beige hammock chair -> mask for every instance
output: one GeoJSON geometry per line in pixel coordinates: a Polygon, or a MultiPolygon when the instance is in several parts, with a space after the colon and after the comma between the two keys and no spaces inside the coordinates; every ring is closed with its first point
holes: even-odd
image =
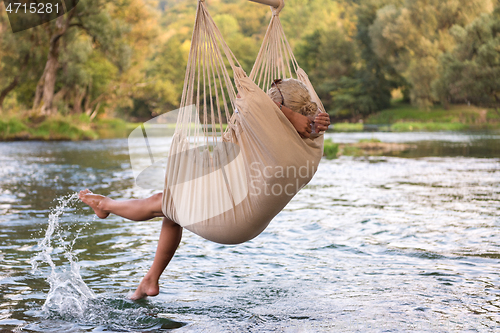
{"type": "Polygon", "coordinates": [[[205,2],[201,0],[198,5],[179,113],[167,163],[162,210],[165,215],[183,227],[209,240],[224,244],[235,244],[247,241],[259,235],[301,188],[311,180],[317,168],[323,153],[323,135],[319,134],[309,139],[303,139],[273,101],[265,93],[274,79],[295,77],[307,86],[320,111],[324,112],[323,106],[304,71],[299,67],[286,38],[278,16],[283,6],[283,0],[278,8],[272,8],[273,15],[252,72],[248,77],[227,45],[207,10],[205,2]],[[228,67],[232,72],[239,99],[229,73],[228,67]]]}

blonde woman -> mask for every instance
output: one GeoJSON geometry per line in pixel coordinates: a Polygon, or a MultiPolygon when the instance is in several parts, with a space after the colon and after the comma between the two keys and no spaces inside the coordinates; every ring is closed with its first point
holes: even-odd
{"type": "Polygon", "coordinates": [[[309,138],[312,133],[317,133],[326,130],[330,124],[329,114],[325,113],[319,113],[318,107],[316,103],[312,101],[310,94],[306,86],[301,81],[294,79],[277,79],[272,84],[270,89],[267,93],[274,102],[279,106],[281,110],[294,126],[298,133],[304,138],[309,138]]]}
{"type": "MultiPolygon", "coordinates": [[[[79,199],[91,207],[99,218],[107,218],[111,213],[135,221],[143,221],[158,217],[163,217],[161,232],[153,264],[133,294],[129,297],[134,300],[159,295],[159,278],[175,253],[182,236],[182,227],[164,216],[162,209],[162,193],[158,193],[148,198],[117,201],[107,197],[93,193],[87,189],[79,192],[79,199]]],[[[312,132],[326,131],[331,122],[327,113],[318,113],[318,106],[312,101],[307,87],[299,81],[294,79],[275,80],[268,94],[303,138],[309,138],[312,132]]]]}

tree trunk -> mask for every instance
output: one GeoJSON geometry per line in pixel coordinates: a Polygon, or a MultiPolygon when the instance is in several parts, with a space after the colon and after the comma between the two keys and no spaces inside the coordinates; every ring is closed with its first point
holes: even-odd
{"type": "MultiPolygon", "coordinates": [[[[0,92],[0,113],[2,112],[3,104],[4,101],[7,95],[18,86],[21,74],[18,74],[10,84],[0,92]]],[[[24,72],[27,66],[30,59],[30,53],[26,54],[21,64],[20,73],[24,72]]]]}
{"type": "MultiPolygon", "coordinates": [[[[496,102],[497,102],[495,106],[494,107],[495,112],[500,116],[499,106],[500,104],[500,99],[495,93],[494,96],[496,102]]],[[[1,103],[0,106],[1,108],[1,103]]]]}
{"type": "Polygon", "coordinates": [[[82,89],[78,87],[76,87],[75,92],[73,107],[73,113],[77,114],[81,114],[82,112],[82,102],[86,94],[86,89],[84,88],[82,89]]]}
{"type": "Polygon", "coordinates": [[[33,107],[33,111],[40,109],[42,115],[49,115],[54,112],[52,104],[53,104],[54,92],[55,87],[57,70],[60,65],[58,59],[59,55],[60,41],[61,37],[65,34],[69,26],[70,21],[74,14],[75,10],[72,10],[67,14],[57,18],[55,24],[55,30],[51,34],[49,51],[44,71],[37,85],[33,107]]]}
{"type": "Polygon", "coordinates": [[[56,74],[59,67],[58,57],[59,49],[58,43],[57,42],[54,49],[55,53],[50,54],[46,65],[46,74],[44,80],[43,93],[43,97],[42,114],[49,114],[53,113],[52,103],[53,103],[55,85],[56,81],[56,74]]]}
{"type": "Polygon", "coordinates": [[[53,98],[53,103],[56,103],[64,99],[69,90],[69,88],[67,87],[63,87],[56,93],[55,94],[53,98]]]}
{"type": "Polygon", "coordinates": [[[101,102],[98,102],[93,112],[91,113],[90,118],[91,121],[96,117],[100,108],[101,104],[101,102]]]}
{"type": "Polygon", "coordinates": [[[84,110],[83,110],[89,117],[91,113],[91,111],[90,110],[89,112],[91,100],[90,101],[91,97],[92,79],[89,83],[88,87],[86,88],[88,93],[87,94],[85,100],[84,106],[84,110]]]}
{"type": "Polygon", "coordinates": [[[14,78],[14,79],[9,85],[0,92],[0,113],[2,112],[3,104],[4,101],[7,95],[18,85],[19,81],[19,75],[14,78]]]}

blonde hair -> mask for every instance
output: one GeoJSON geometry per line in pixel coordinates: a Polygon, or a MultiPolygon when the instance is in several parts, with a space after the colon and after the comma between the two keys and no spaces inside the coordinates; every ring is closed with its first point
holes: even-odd
{"type": "Polygon", "coordinates": [[[311,96],[305,84],[298,80],[291,78],[289,79],[279,80],[271,86],[267,93],[272,100],[277,103],[283,103],[283,105],[289,108],[293,111],[301,114],[305,116],[314,116],[318,109],[317,104],[311,100],[311,96]]]}

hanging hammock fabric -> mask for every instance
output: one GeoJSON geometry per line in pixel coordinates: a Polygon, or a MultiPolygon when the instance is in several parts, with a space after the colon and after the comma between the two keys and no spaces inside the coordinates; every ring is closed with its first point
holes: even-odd
{"type": "Polygon", "coordinates": [[[273,10],[273,16],[250,79],[245,73],[229,48],[208,12],[204,2],[199,0],[178,119],[169,154],[167,164],[162,208],[165,215],[183,227],[211,241],[226,244],[242,243],[255,237],[263,231],[274,217],[282,210],[298,191],[310,181],[317,168],[323,153],[323,135],[318,135],[310,139],[302,139],[291,123],[263,90],[273,79],[291,77],[295,73],[298,79],[306,84],[315,102],[323,109],[322,105],[303,70],[298,66],[289,46],[278,18],[279,10],[273,10]],[[238,99],[230,76],[231,71],[239,95],[238,99]]]}

